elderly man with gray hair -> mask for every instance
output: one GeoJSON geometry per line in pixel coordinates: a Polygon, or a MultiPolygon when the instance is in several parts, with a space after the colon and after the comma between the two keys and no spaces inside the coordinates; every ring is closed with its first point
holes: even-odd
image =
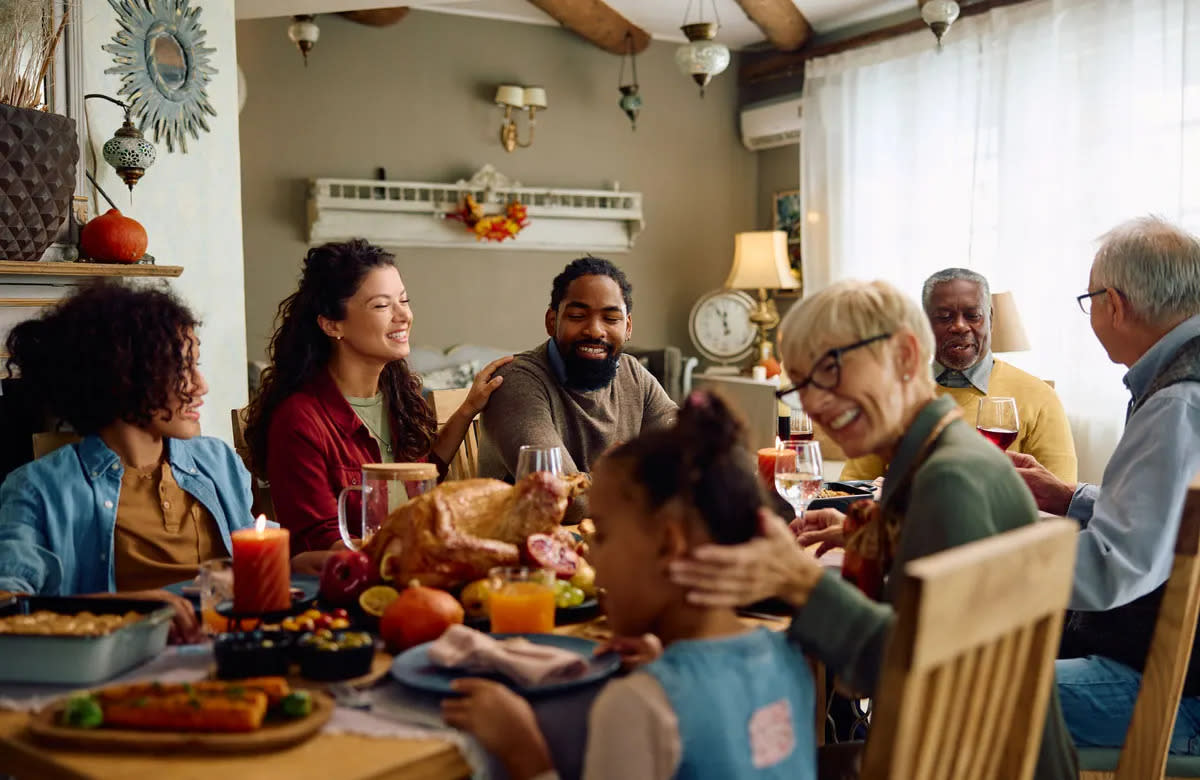
{"type": "MultiPolygon", "coordinates": [[[[987,279],[974,271],[962,268],[947,268],[930,276],[923,285],[922,304],[935,338],[936,346],[933,374],[939,396],[950,395],[962,410],[967,423],[975,427],[980,399],[987,397],[1009,397],[1015,399],[1019,418],[1019,433],[1008,449],[1033,456],[1061,480],[1073,483],[1077,477],[1077,457],[1065,411],[1053,388],[1043,380],[993,356],[990,348],[992,317],[991,295],[987,279]]],[[[873,479],[882,475],[887,464],[878,456],[870,455],[848,461],[841,474],[841,479],[873,479]]]]}
{"type": "MultiPolygon", "coordinates": [[[[1087,290],[1076,298],[1110,359],[1129,368],[1123,379],[1131,394],[1124,432],[1106,468],[1101,485],[1064,483],[1027,455],[1009,454],[1043,510],[1076,518],[1082,524],[1073,589],[1056,675],[1067,724],[1079,746],[1115,747],[1123,744],[1173,556],[1173,549],[1188,484],[1200,469],[1200,239],[1160,219],[1150,216],[1126,222],[1103,236],[1091,269],[1087,290]]],[[[1194,644],[1170,752],[1200,755],[1200,650],[1194,644]]]]}

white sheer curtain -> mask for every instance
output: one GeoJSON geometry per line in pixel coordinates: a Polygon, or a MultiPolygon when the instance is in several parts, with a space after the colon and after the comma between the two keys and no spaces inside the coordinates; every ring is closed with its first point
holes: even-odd
{"type": "Polygon", "coordinates": [[[806,286],[811,292],[842,278],[885,278],[918,296],[923,278],[944,266],[965,266],[987,275],[994,291],[1012,290],[1034,350],[1002,357],[1044,378],[1053,379],[1072,420],[1083,479],[1097,482],[1121,428],[1127,395],[1120,380],[1125,368],[1110,363],[1072,297],[1085,291],[1097,237],[1124,219],[1152,212],[1200,230],[1200,0],[1038,0],[958,21],[939,55],[928,32],[809,62],[806,71],[801,180],[806,220],[803,243],[806,286]]]}

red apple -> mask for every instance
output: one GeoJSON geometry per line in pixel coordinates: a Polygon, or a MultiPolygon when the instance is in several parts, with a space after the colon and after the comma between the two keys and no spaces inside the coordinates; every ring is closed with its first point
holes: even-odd
{"type": "Polygon", "coordinates": [[[319,583],[321,603],[330,606],[350,606],[356,603],[358,596],[370,583],[373,573],[369,558],[365,553],[348,550],[339,550],[331,555],[324,565],[319,583]]]}

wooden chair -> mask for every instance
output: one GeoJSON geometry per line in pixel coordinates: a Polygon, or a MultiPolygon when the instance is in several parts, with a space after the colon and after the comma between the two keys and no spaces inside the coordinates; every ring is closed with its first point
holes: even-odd
{"type": "Polygon", "coordinates": [[[1168,756],[1172,735],[1200,612],[1200,475],[1190,484],[1177,535],[1173,565],[1159,610],[1138,696],[1122,750],[1085,748],[1079,751],[1082,780],[1153,780],[1159,778],[1200,778],[1200,756],[1168,756]]]}
{"type": "Polygon", "coordinates": [[[64,446],[80,441],[81,437],[74,432],[60,431],[33,433],[32,438],[33,457],[37,459],[64,446]]]}
{"type": "MultiPolygon", "coordinates": [[[[449,466],[447,479],[454,480],[470,479],[478,476],[479,458],[478,417],[470,425],[462,443],[449,466]]],[[[439,429],[446,423],[467,397],[469,389],[465,388],[434,390],[430,392],[430,402],[437,419],[439,429]]]]}
{"type": "Polygon", "coordinates": [[[897,603],[898,617],[887,647],[864,756],[862,777],[874,780],[1029,780],[1034,770],[1054,674],[1054,661],[1072,581],[1078,526],[1068,519],[1041,522],[911,562],[905,567],[897,603]]]}
{"type": "Polygon", "coordinates": [[[275,521],[275,513],[271,496],[269,483],[255,475],[250,448],[245,436],[245,429],[247,422],[248,407],[231,410],[232,433],[235,451],[241,459],[246,469],[250,472],[253,503],[252,511],[255,515],[262,514],[269,520],[275,521]]]}

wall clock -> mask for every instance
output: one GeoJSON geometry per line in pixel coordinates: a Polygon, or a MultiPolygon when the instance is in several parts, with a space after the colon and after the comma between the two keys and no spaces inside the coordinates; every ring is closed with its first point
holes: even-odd
{"type": "Polygon", "coordinates": [[[752,354],[758,330],[748,318],[757,304],[747,292],[721,289],[710,292],[702,296],[692,308],[689,320],[689,329],[692,340],[701,354],[709,360],[723,364],[743,361],[752,354]]]}

